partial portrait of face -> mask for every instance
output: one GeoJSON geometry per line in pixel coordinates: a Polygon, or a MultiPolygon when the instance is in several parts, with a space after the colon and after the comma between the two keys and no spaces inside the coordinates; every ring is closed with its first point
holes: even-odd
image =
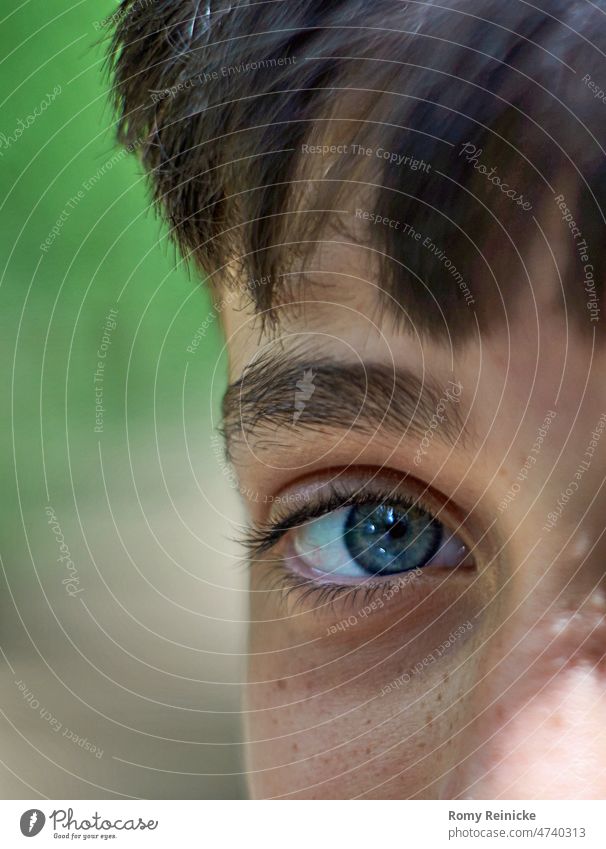
{"type": "Polygon", "coordinates": [[[362,274],[363,252],[353,247],[350,256],[326,254],[324,271],[315,271],[317,298],[282,306],[278,330],[262,333],[257,315],[232,306],[224,313],[233,382],[226,401],[232,455],[253,527],[248,542],[252,559],[249,682],[245,709],[253,792],[259,796],[419,798],[514,798],[600,796],[604,791],[605,718],[604,463],[606,456],[606,394],[604,353],[566,328],[566,318],[550,304],[558,279],[553,259],[538,260],[531,277],[542,282],[536,303],[524,298],[490,340],[473,339],[462,350],[410,330],[398,331],[377,310],[378,282],[362,274]]]}
{"type": "Polygon", "coordinates": [[[221,318],[230,367],[221,425],[247,517],[239,527],[250,572],[249,657],[243,709],[249,789],[255,798],[518,799],[603,798],[606,791],[606,489],[606,360],[603,307],[606,95],[605,28],[603,3],[381,2],[357,2],[251,5],[221,19],[220,38],[199,33],[188,74],[200,69],[200,50],[208,67],[257,69],[223,74],[214,89],[180,90],[152,112],[133,93],[126,56],[119,67],[132,139],[140,122],[151,136],[145,156],[181,244],[205,271],[221,318]]]}

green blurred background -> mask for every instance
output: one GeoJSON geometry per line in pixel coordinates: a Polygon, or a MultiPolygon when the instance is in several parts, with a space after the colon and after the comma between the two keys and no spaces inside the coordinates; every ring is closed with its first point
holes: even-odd
{"type": "Polygon", "coordinates": [[[145,180],[136,159],[117,149],[103,68],[107,28],[101,23],[118,8],[112,0],[3,0],[0,16],[1,94],[0,127],[1,239],[2,468],[5,494],[0,546],[2,560],[0,640],[2,672],[0,789],[2,797],[99,798],[107,797],[214,798],[242,796],[238,709],[244,645],[245,577],[230,539],[238,504],[210,439],[226,374],[219,328],[200,280],[187,274],[150,205],[145,180]],[[203,322],[209,327],[194,353],[187,350],[203,322]],[[102,377],[95,382],[101,345],[104,353],[102,377]],[[66,578],[74,579],[75,595],[66,590],[66,578]],[[57,519],[51,528],[47,507],[57,519]]]}

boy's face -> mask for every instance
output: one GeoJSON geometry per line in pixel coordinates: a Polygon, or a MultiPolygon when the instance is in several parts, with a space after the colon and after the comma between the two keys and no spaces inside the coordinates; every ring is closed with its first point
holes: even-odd
{"type": "Polygon", "coordinates": [[[506,798],[603,798],[606,792],[606,614],[603,469],[606,456],[606,392],[604,355],[595,343],[588,314],[586,334],[568,327],[557,297],[557,276],[551,263],[537,258],[531,279],[540,283],[499,328],[456,347],[395,328],[392,309],[380,310],[377,290],[356,253],[326,256],[295,309],[280,309],[278,332],[262,331],[252,308],[232,301],[222,315],[230,352],[230,380],[243,382],[229,393],[230,448],[253,525],[295,522],[296,527],[274,536],[252,564],[249,681],[245,706],[251,788],[255,797],[506,798]],[[421,497],[420,508],[401,506],[421,497]]]}

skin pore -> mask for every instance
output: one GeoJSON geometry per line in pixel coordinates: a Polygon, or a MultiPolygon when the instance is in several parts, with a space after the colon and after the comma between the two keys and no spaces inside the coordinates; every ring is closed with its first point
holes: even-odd
{"type": "Polygon", "coordinates": [[[253,528],[281,521],[332,488],[343,494],[377,493],[378,503],[393,495],[417,499],[467,547],[464,563],[431,566],[370,581],[345,579],[337,593],[334,578],[303,570],[295,527],[252,558],[251,571],[249,670],[244,709],[251,794],[258,798],[603,798],[606,791],[604,531],[603,467],[606,437],[592,439],[606,410],[603,356],[589,324],[585,333],[569,327],[558,295],[556,267],[548,251],[537,250],[531,261],[532,294],[507,311],[507,322],[457,347],[395,326],[388,309],[380,309],[376,284],[359,248],[327,250],[308,275],[314,282],[277,309],[278,328],[265,327],[246,298],[228,300],[222,316],[229,352],[230,390],[226,398],[229,446],[253,528]],[[418,463],[422,434],[429,428],[432,401],[439,404],[441,417],[418,463]],[[432,391],[411,411],[419,421],[404,422],[403,398],[419,396],[430,386],[432,391]],[[393,376],[393,392],[373,392],[373,377],[393,376]],[[341,422],[330,404],[325,419],[321,411],[333,394],[340,398],[341,422]],[[304,406],[295,420],[295,392],[302,379],[304,406]],[[353,367],[349,397],[346,391],[347,367],[353,367]],[[461,388],[459,397],[443,395],[453,385],[461,388]],[[359,389],[367,368],[367,394],[359,389]],[[547,516],[559,511],[551,528],[547,516]]]}

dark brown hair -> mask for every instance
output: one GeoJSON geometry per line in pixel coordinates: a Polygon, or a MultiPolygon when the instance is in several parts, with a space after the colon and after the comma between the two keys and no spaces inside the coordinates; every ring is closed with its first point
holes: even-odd
{"type": "Polygon", "coordinates": [[[295,274],[324,240],[356,241],[376,256],[381,285],[419,328],[435,331],[447,320],[450,332],[459,334],[506,316],[506,305],[533,286],[528,271],[528,249],[547,234],[564,245],[568,258],[562,265],[563,287],[552,295],[581,325],[598,326],[604,274],[606,174],[606,3],[601,0],[429,0],[254,0],[232,4],[226,0],[123,0],[110,53],[122,143],[135,143],[152,178],[154,193],[183,250],[211,277],[225,281],[234,267],[262,311],[306,278],[295,274]],[[546,219],[557,222],[555,231],[544,226],[546,219]]]}

